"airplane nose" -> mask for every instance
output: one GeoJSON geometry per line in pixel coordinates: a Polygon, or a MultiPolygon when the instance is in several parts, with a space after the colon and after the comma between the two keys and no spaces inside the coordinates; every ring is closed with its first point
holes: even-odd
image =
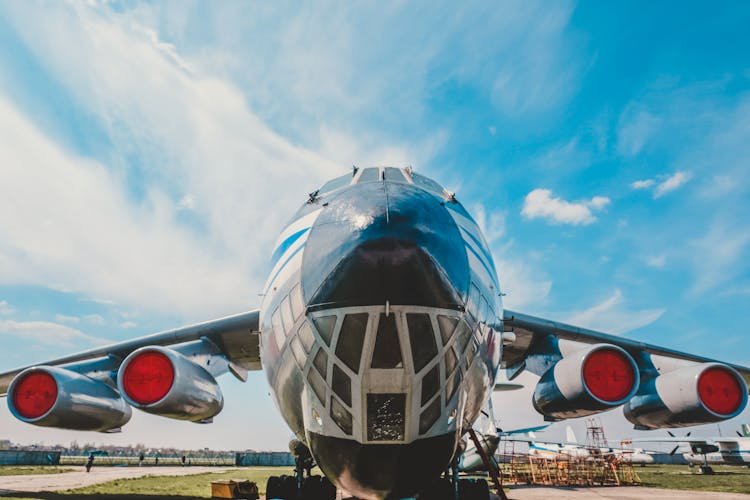
{"type": "Polygon", "coordinates": [[[312,453],[324,473],[330,478],[334,478],[339,485],[358,498],[372,500],[405,498],[415,494],[420,488],[436,479],[449,465],[455,451],[457,439],[456,432],[423,439],[407,444],[385,444],[381,445],[363,444],[350,440],[316,434],[311,432],[308,437],[312,453]]]}
{"type": "Polygon", "coordinates": [[[469,274],[466,252],[459,229],[445,206],[448,202],[438,196],[410,184],[390,182],[373,182],[354,190],[346,190],[331,199],[311,231],[304,256],[302,284],[305,297],[311,307],[342,307],[381,304],[402,304],[457,309],[468,288],[469,274]]]}

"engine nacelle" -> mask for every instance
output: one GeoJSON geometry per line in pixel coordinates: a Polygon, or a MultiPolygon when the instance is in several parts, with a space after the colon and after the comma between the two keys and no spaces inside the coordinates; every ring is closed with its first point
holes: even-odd
{"type": "Polygon", "coordinates": [[[114,389],[104,383],[75,372],[63,368],[50,366],[39,366],[24,370],[15,377],[9,386],[7,398],[9,408],[12,414],[21,421],[39,426],[90,431],[110,432],[119,429],[130,420],[132,413],[131,409],[114,389]]]}
{"type": "Polygon", "coordinates": [[[585,416],[607,410],[623,404],[631,398],[638,388],[640,378],[637,366],[631,356],[621,348],[610,344],[596,344],[567,356],[560,360],[542,376],[536,387],[533,397],[533,404],[536,410],[547,418],[552,420],[585,416]]]}
{"type": "Polygon", "coordinates": [[[129,404],[146,412],[165,417],[196,422],[207,422],[223,409],[223,397],[219,386],[214,377],[206,370],[176,351],[161,346],[149,346],[138,349],[130,354],[120,366],[117,382],[121,393],[129,404]]]}
{"type": "Polygon", "coordinates": [[[705,363],[686,367],[662,374],[644,383],[638,392],[623,409],[625,417],[639,429],[654,429],[666,427],[682,427],[717,422],[732,418],[741,413],[747,405],[748,395],[747,385],[737,371],[728,366],[718,363],[705,363]]]}

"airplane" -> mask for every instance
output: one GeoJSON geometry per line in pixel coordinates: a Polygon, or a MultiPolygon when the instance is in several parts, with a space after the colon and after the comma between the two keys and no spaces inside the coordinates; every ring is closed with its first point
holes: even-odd
{"type": "Polygon", "coordinates": [[[701,474],[713,474],[713,470],[709,465],[729,465],[750,466],[750,425],[742,424],[741,431],[737,431],[737,437],[723,436],[700,438],[702,437],[690,437],[690,433],[683,437],[679,437],[669,432],[670,437],[656,438],[641,438],[632,441],[668,443],[676,443],[669,455],[675,454],[682,444],[688,444],[690,452],[682,453],[690,468],[699,465],[701,474]]]}
{"type": "Polygon", "coordinates": [[[548,442],[537,440],[533,434],[530,439],[521,439],[529,443],[529,455],[547,458],[577,458],[586,459],[591,458],[595,455],[599,457],[609,458],[634,464],[651,464],[656,463],[652,452],[646,451],[640,448],[629,448],[601,447],[594,450],[578,441],[572,428],[569,425],[566,429],[566,442],[548,442]]]}
{"type": "Polygon", "coordinates": [[[487,484],[456,481],[443,471],[457,468],[457,444],[483,410],[491,413],[488,403],[498,371],[504,370],[510,381],[526,369],[540,376],[531,405],[549,421],[591,415],[618,407],[637,428],[654,429],[722,421],[737,416],[747,405],[750,369],[505,309],[494,261],[482,231],[454,193],[410,168],[356,167],[309,194],[277,240],[259,309],[85,351],[0,374],[0,388],[14,417],[33,425],[114,433],[128,424],[133,408],[168,418],[208,424],[223,408],[223,396],[216,378],[228,372],[244,382],[248,370],[264,370],[276,406],[296,437],[296,458],[300,464],[312,457],[328,479],[307,475],[298,466],[296,476],[269,479],[269,498],[333,499],[331,483],[364,500],[397,499],[418,495],[433,499],[487,500],[487,484]]]}

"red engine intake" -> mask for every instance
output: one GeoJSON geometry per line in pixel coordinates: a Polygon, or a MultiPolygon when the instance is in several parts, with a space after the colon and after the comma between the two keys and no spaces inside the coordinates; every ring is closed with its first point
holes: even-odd
{"type": "Polygon", "coordinates": [[[166,396],[173,385],[175,372],[172,363],[166,355],[158,351],[145,351],[131,359],[123,371],[122,383],[124,391],[130,399],[141,405],[148,405],[158,402],[166,396]]]}
{"type": "Polygon", "coordinates": [[[592,351],[584,362],[582,371],[584,384],[591,394],[600,400],[610,403],[615,403],[623,400],[633,391],[637,378],[637,371],[630,357],[625,353],[617,349],[607,348],[592,351]]]}
{"type": "Polygon", "coordinates": [[[629,354],[621,348],[610,344],[596,344],[569,355],[559,361],[542,376],[536,388],[533,399],[534,408],[548,419],[559,419],[585,416],[607,410],[623,404],[634,394],[638,387],[640,378],[637,366],[629,354]]]}
{"type": "Polygon", "coordinates": [[[85,375],[58,366],[39,366],[24,370],[15,377],[8,388],[8,405],[12,414],[20,420],[34,425],[77,430],[112,432],[119,429],[129,421],[132,412],[118,392],[104,381],[92,379],[85,375]]]}
{"type": "Polygon", "coordinates": [[[50,411],[57,400],[58,394],[58,385],[54,378],[48,373],[44,371],[30,371],[18,379],[14,386],[11,396],[13,406],[18,414],[25,419],[32,420],[41,417],[50,411]]]}
{"type": "Polygon", "coordinates": [[[129,404],[146,412],[170,418],[200,422],[206,422],[221,411],[223,404],[223,396],[215,379],[206,369],[174,350],[159,346],[151,346],[141,348],[131,353],[123,362],[118,373],[118,386],[124,398],[129,404]]]}
{"type": "Polygon", "coordinates": [[[723,416],[732,415],[738,412],[744,401],[747,393],[747,389],[741,382],[739,377],[732,371],[725,367],[720,366],[716,366],[706,370],[699,376],[697,386],[698,393],[702,403],[706,408],[715,413],[723,416]]]}
{"type": "Polygon", "coordinates": [[[641,429],[655,429],[665,427],[682,427],[722,421],[739,415],[747,404],[748,398],[747,385],[740,375],[731,367],[717,363],[704,363],[681,368],[659,375],[651,383],[646,383],[624,408],[625,417],[641,429]]]}

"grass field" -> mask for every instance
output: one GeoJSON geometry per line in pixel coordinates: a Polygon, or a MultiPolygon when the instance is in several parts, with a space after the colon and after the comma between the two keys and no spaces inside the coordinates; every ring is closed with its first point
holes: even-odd
{"type": "MultiPolygon", "coordinates": [[[[210,485],[212,481],[232,479],[253,481],[258,485],[261,494],[265,494],[265,488],[268,477],[275,475],[292,474],[292,467],[246,467],[222,473],[207,473],[187,476],[169,477],[149,476],[133,479],[120,479],[92,486],[54,493],[17,493],[12,497],[0,496],[4,500],[26,499],[53,500],[116,500],[127,499],[160,500],[174,499],[179,500],[190,500],[211,497],[210,485]]],[[[314,469],[313,473],[320,474],[320,470],[314,469]]],[[[154,468],[154,473],[158,473],[158,469],[154,468]]]]}
{"type": "Polygon", "coordinates": [[[17,475],[51,474],[58,473],[68,472],[74,469],[66,467],[42,466],[0,466],[0,476],[17,475]]]}
{"type": "MultiPolygon", "coordinates": [[[[290,467],[250,467],[222,473],[210,473],[178,477],[159,477],[151,476],[135,479],[125,479],[112,481],[98,485],[57,493],[31,493],[17,494],[13,497],[0,497],[4,500],[28,499],[49,500],[122,500],[126,499],[145,500],[193,500],[210,497],[210,482],[223,479],[242,479],[256,482],[263,495],[268,476],[292,473],[290,467]]],[[[750,494],[750,469],[743,467],[715,466],[716,475],[710,476],[702,476],[685,466],[649,466],[635,468],[645,486],[672,489],[743,493],[750,494]]],[[[0,474],[4,474],[4,468],[0,466],[0,474]]]]}
{"type": "Polygon", "coordinates": [[[716,475],[703,475],[697,474],[697,468],[691,470],[686,466],[649,466],[641,468],[636,466],[635,470],[641,479],[644,486],[648,486],[671,489],[743,493],[750,494],[750,468],[737,466],[713,466],[716,475]]]}

